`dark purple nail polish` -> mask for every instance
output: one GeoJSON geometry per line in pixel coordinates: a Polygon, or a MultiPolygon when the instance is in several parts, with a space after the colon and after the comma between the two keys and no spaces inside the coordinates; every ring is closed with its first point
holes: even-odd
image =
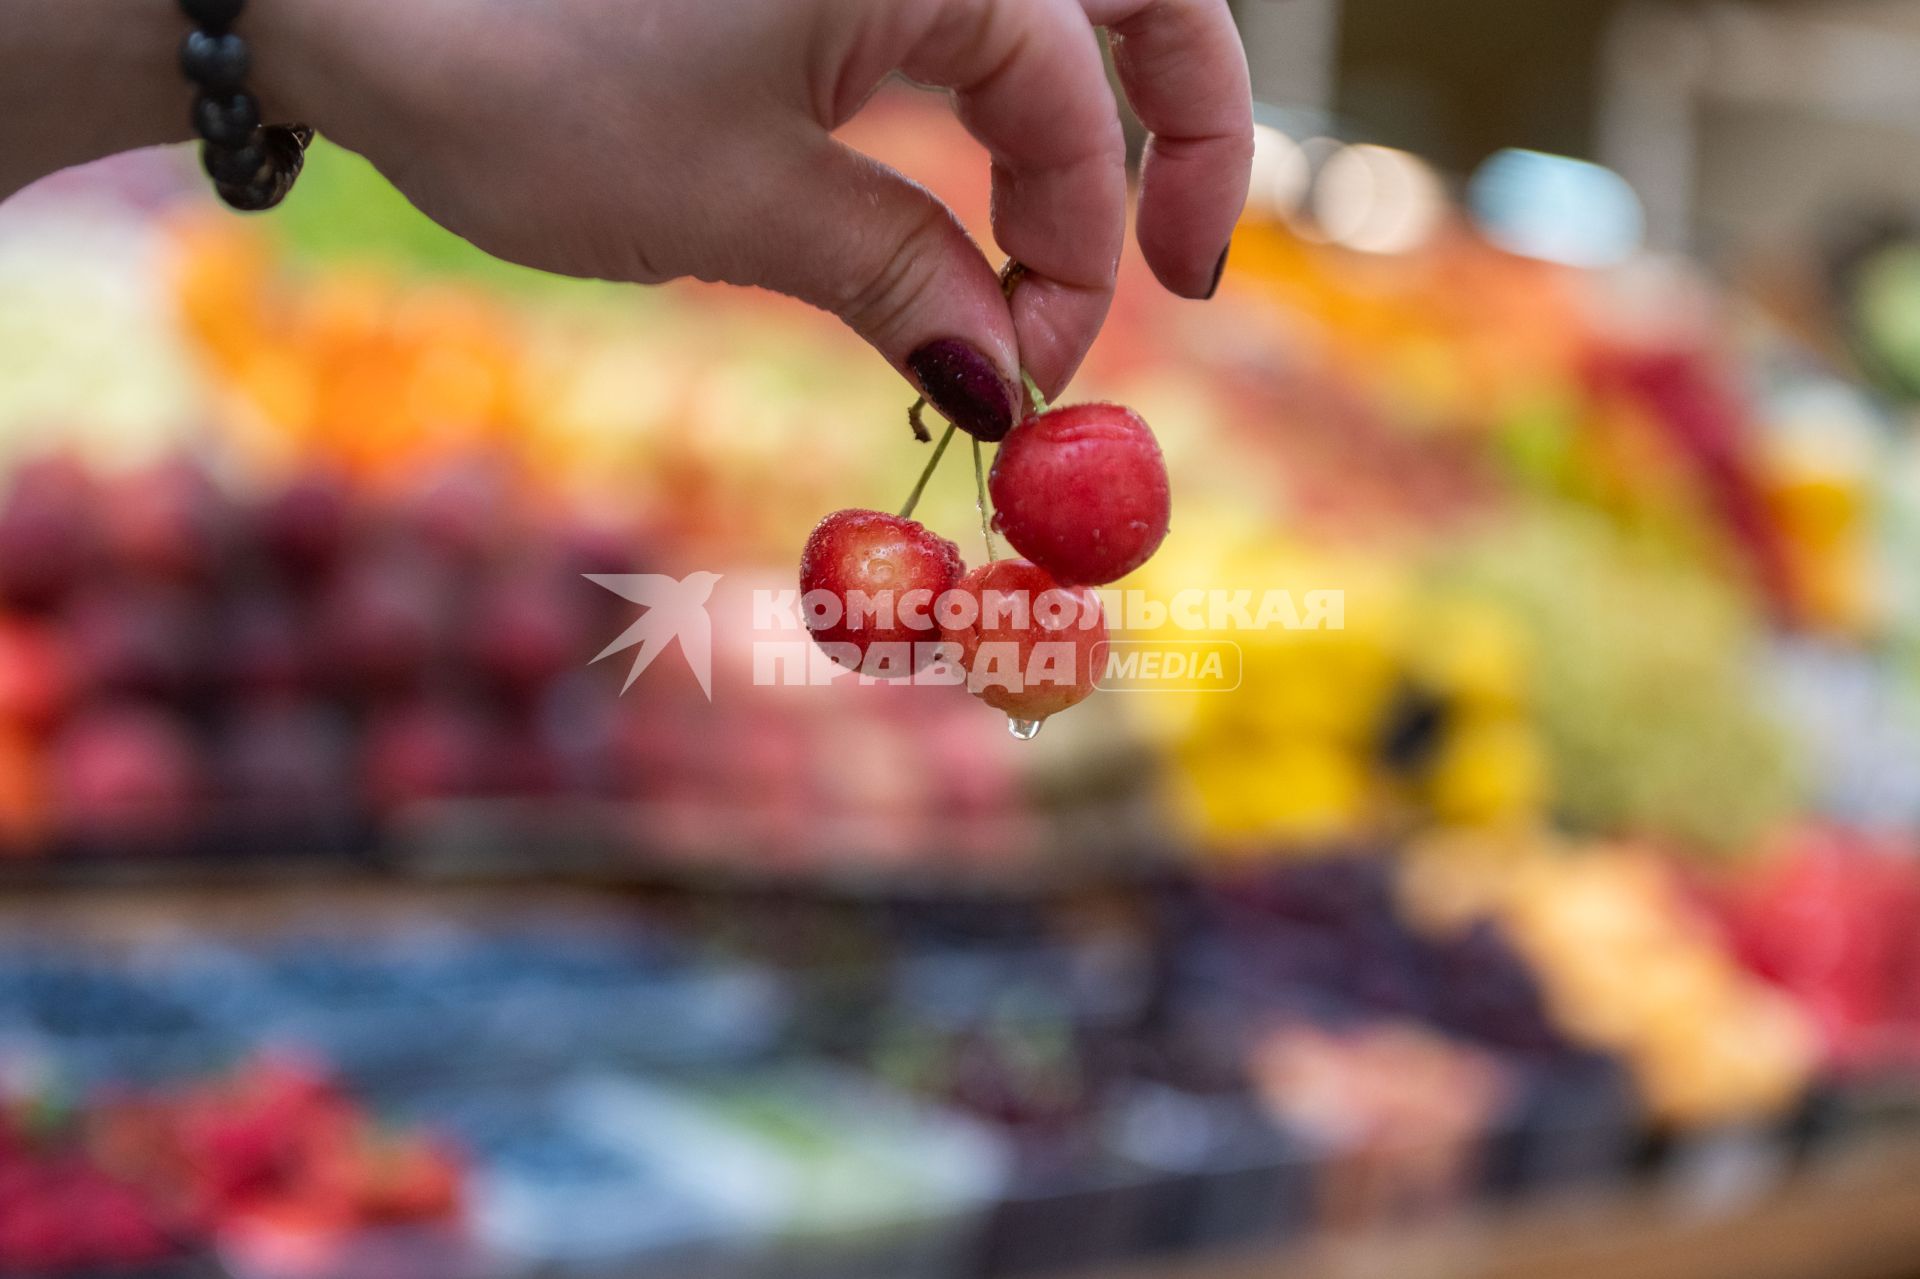
{"type": "Polygon", "coordinates": [[[990,361],[970,344],[961,339],[938,339],[919,348],[908,357],[906,365],[935,409],[962,430],[984,442],[997,442],[1005,437],[1014,424],[1012,391],[990,361]]]}
{"type": "Polygon", "coordinates": [[[1214,296],[1217,291],[1227,264],[1231,248],[1231,240],[1228,245],[1224,248],[1214,268],[1209,286],[1203,298],[1209,300],[1214,296]]]}

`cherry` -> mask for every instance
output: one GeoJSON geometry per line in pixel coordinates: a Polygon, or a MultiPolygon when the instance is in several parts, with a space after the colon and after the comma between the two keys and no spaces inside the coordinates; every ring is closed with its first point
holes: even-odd
{"type": "MultiPolygon", "coordinates": [[[[0,726],[0,855],[35,850],[45,834],[47,811],[43,755],[40,746],[15,729],[0,726]]],[[[4,1133],[0,1133],[0,1171],[5,1165],[4,1133]]]]}
{"type": "Polygon", "coordinates": [[[465,648],[468,662],[496,691],[519,703],[533,699],[549,682],[574,665],[589,648],[592,625],[582,595],[568,588],[574,583],[558,573],[526,567],[506,571],[479,591],[468,626],[465,648]]]}
{"type": "Polygon", "coordinates": [[[508,545],[514,520],[510,467],[505,462],[477,456],[451,461],[427,475],[406,494],[401,503],[401,517],[408,531],[430,550],[461,564],[483,561],[508,545]]]}
{"type": "Polygon", "coordinates": [[[233,602],[218,618],[215,638],[221,655],[224,681],[234,698],[239,702],[301,692],[313,681],[317,657],[309,623],[294,600],[262,587],[233,602]]]}
{"type": "Polygon", "coordinates": [[[453,628],[451,579],[430,557],[401,551],[390,555],[366,554],[349,565],[318,600],[314,640],[321,668],[348,690],[384,696],[413,689],[422,682],[443,652],[453,628]]]}
{"type": "Polygon", "coordinates": [[[1162,454],[1148,426],[1137,414],[1117,404],[1095,403],[1052,409],[1025,420],[1004,439],[993,464],[989,485],[995,513],[993,525],[1019,553],[1046,569],[1062,584],[1099,586],[1116,580],[1148,561],[1169,530],[1170,486],[1162,454]]]}
{"type": "Polygon", "coordinates": [[[36,735],[48,733],[57,725],[77,692],[76,675],[63,632],[53,626],[25,619],[0,617],[0,721],[36,735]]]}
{"type": "Polygon", "coordinates": [[[147,577],[194,583],[211,583],[220,573],[236,532],[236,512],[211,476],[190,461],[178,458],[104,483],[97,511],[108,553],[122,566],[147,577]]]}
{"type": "Polygon", "coordinates": [[[350,495],[339,481],[321,473],[302,478],[266,498],[254,511],[254,537],[276,567],[294,581],[311,582],[332,568],[346,554],[351,531],[352,516],[350,495]]]}
{"type": "Polygon", "coordinates": [[[214,637],[209,618],[195,594],[178,584],[147,580],[110,579],[87,584],[74,594],[66,609],[65,632],[76,681],[83,689],[122,692],[169,701],[181,700],[200,687],[213,658],[214,637]]]}
{"type": "Polygon", "coordinates": [[[800,584],[808,631],[836,663],[875,675],[907,675],[931,661],[941,636],[933,615],[934,603],[958,581],[965,568],[956,545],[909,518],[873,510],[846,509],[825,517],[810,534],[801,557],[800,584]]]}
{"type": "Polygon", "coordinates": [[[1016,736],[1029,737],[1042,720],[1085,699],[1092,692],[1105,660],[1108,635],[1100,600],[1089,588],[1064,586],[1044,568],[1025,560],[1002,560],[967,572],[939,611],[945,641],[958,647],[961,665],[968,671],[968,690],[1012,719],[1016,736]]]}
{"type": "Polygon", "coordinates": [[[177,838],[193,828],[202,792],[201,761],[189,724],[166,711],[110,705],[87,712],[67,727],[57,740],[52,757],[53,800],[61,822],[69,833],[88,843],[155,845],[177,838]]]}
{"type": "Polygon", "coordinates": [[[466,707],[442,697],[387,706],[372,718],[362,750],[361,766],[366,797],[377,814],[387,817],[417,804],[474,793],[488,763],[481,746],[486,728],[466,707]]]}
{"type": "Polygon", "coordinates": [[[67,598],[75,584],[88,579],[101,554],[97,485],[77,460],[58,455],[21,464],[0,504],[0,605],[37,611],[54,608],[67,598]]]}

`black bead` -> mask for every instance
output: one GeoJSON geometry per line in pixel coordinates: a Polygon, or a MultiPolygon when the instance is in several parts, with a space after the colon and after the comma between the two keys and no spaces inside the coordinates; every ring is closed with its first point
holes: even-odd
{"type": "Polygon", "coordinates": [[[194,102],[192,119],[195,131],[206,142],[225,147],[240,147],[249,142],[260,122],[257,100],[245,92],[217,94],[201,94],[194,102]]]}
{"type": "Polygon", "coordinates": [[[208,144],[202,148],[202,162],[207,173],[216,183],[239,184],[252,181],[268,166],[270,157],[264,146],[250,144],[236,148],[208,144]]]}
{"type": "Polygon", "coordinates": [[[223,32],[232,26],[244,7],[244,0],[181,0],[181,7],[190,21],[198,27],[211,32],[223,32]]]}
{"type": "Polygon", "coordinates": [[[262,135],[264,144],[278,167],[297,177],[303,166],[305,153],[314,136],[314,130],[309,126],[298,124],[268,126],[262,135]]]}
{"type": "Polygon", "coordinates": [[[292,126],[271,126],[262,133],[263,141],[276,175],[290,188],[303,169],[306,144],[292,126]]]}
{"type": "Polygon", "coordinates": [[[257,212],[272,208],[282,200],[291,186],[291,180],[277,173],[257,181],[243,184],[215,183],[215,191],[229,207],[242,212],[257,212]]]}
{"type": "Polygon", "coordinates": [[[180,62],[183,72],[210,94],[237,90],[244,80],[250,65],[250,54],[245,41],[235,34],[212,34],[202,31],[194,31],[185,36],[180,49],[180,62]]]}
{"type": "MultiPolygon", "coordinates": [[[[283,126],[266,126],[260,133],[258,142],[244,150],[260,153],[263,163],[248,177],[230,179],[216,174],[215,191],[230,207],[243,212],[263,211],[279,204],[289,192],[303,167],[305,146],[313,134],[311,129],[301,125],[283,126]]],[[[208,160],[209,173],[213,172],[213,161],[208,160]]]]}

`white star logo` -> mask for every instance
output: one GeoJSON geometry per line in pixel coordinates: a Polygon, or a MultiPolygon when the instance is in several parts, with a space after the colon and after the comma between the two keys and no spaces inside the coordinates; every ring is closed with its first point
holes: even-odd
{"type": "Polygon", "coordinates": [[[625,599],[646,607],[644,614],[593,659],[594,663],[637,644],[638,650],[621,692],[626,692],[667,645],[676,639],[707,699],[711,701],[712,629],[706,605],[721,575],[702,571],[680,579],[654,574],[586,574],[587,579],[625,599]]]}

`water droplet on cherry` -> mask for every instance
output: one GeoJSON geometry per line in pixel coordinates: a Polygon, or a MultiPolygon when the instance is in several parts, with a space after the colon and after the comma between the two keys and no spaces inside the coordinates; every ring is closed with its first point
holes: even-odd
{"type": "Polygon", "coordinates": [[[1008,722],[1009,732],[1015,738],[1022,741],[1032,741],[1041,730],[1043,721],[1012,718],[1008,722]]]}

